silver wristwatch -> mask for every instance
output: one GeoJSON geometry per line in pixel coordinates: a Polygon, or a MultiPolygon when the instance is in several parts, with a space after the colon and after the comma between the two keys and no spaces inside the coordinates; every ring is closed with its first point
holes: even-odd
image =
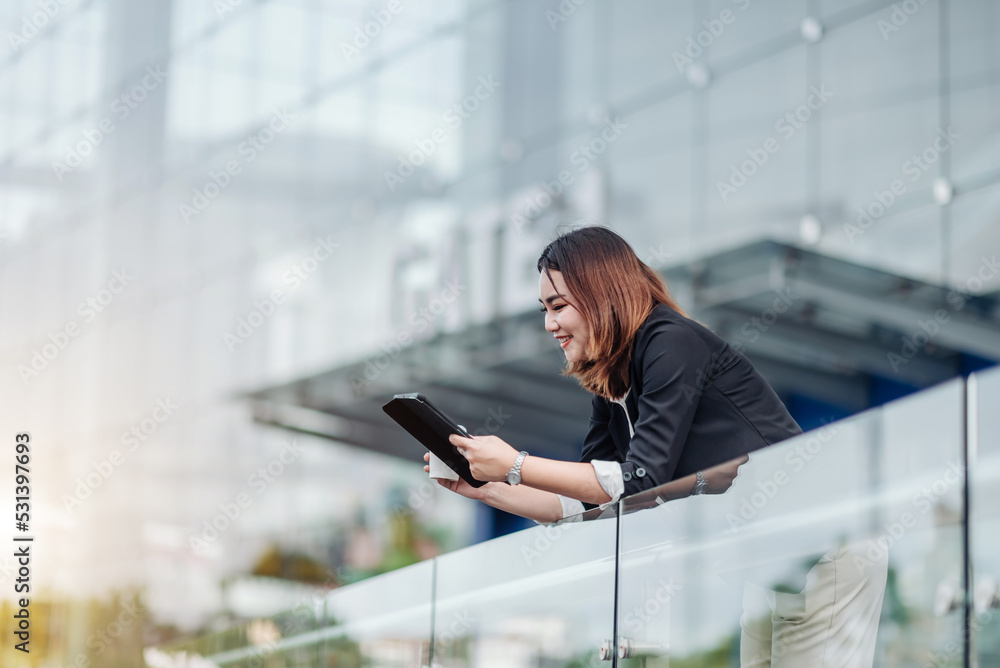
{"type": "Polygon", "coordinates": [[[518,455],[510,471],[506,477],[506,481],[511,485],[518,485],[521,481],[521,476],[520,471],[523,460],[529,454],[525,451],[521,451],[518,455]]]}
{"type": "Polygon", "coordinates": [[[704,493],[704,489],[707,487],[707,483],[702,472],[698,471],[696,474],[696,483],[693,489],[692,495],[699,495],[704,493]]]}

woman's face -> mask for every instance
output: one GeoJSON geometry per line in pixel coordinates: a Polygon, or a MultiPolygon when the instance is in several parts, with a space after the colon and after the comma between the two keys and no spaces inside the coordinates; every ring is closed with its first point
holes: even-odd
{"type": "Polygon", "coordinates": [[[561,346],[568,362],[574,363],[585,358],[585,352],[589,343],[589,327],[582,313],[573,305],[576,301],[567,289],[560,271],[550,270],[552,278],[551,282],[545,271],[540,272],[539,290],[540,298],[545,316],[545,327],[556,339],[561,346]]]}

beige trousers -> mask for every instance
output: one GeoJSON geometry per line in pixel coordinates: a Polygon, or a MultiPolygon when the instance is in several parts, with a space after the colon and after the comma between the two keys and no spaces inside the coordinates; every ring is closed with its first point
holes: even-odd
{"type": "Polygon", "coordinates": [[[741,620],[741,668],[872,668],[878,627],[887,576],[888,552],[872,554],[870,541],[840,546],[827,552],[807,573],[805,586],[800,593],[775,592],[747,582],[744,588],[744,610],[741,620]]]}

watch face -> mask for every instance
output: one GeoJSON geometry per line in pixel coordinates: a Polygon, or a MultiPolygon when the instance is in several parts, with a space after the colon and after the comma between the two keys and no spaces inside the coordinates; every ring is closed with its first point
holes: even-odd
{"type": "Polygon", "coordinates": [[[507,477],[507,481],[512,485],[516,485],[520,483],[521,477],[519,473],[515,472],[510,472],[507,477]]]}

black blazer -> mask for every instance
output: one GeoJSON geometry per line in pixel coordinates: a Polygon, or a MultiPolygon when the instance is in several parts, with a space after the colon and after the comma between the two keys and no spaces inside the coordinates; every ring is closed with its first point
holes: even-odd
{"type": "MultiPolygon", "coordinates": [[[[589,431],[585,438],[580,461],[603,460],[621,462],[624,484],[624,497],[697,472],[803,432],[773,390],[745,356],[701,324],[684,317],[665,304],[658,304],[634,336],[630,369],[630,388],[625,403],[635,431],[632,438],[622,405],[594,395],[589,431]]],[[[587,510],[597,505],[583,503],[587,510]]]]}

